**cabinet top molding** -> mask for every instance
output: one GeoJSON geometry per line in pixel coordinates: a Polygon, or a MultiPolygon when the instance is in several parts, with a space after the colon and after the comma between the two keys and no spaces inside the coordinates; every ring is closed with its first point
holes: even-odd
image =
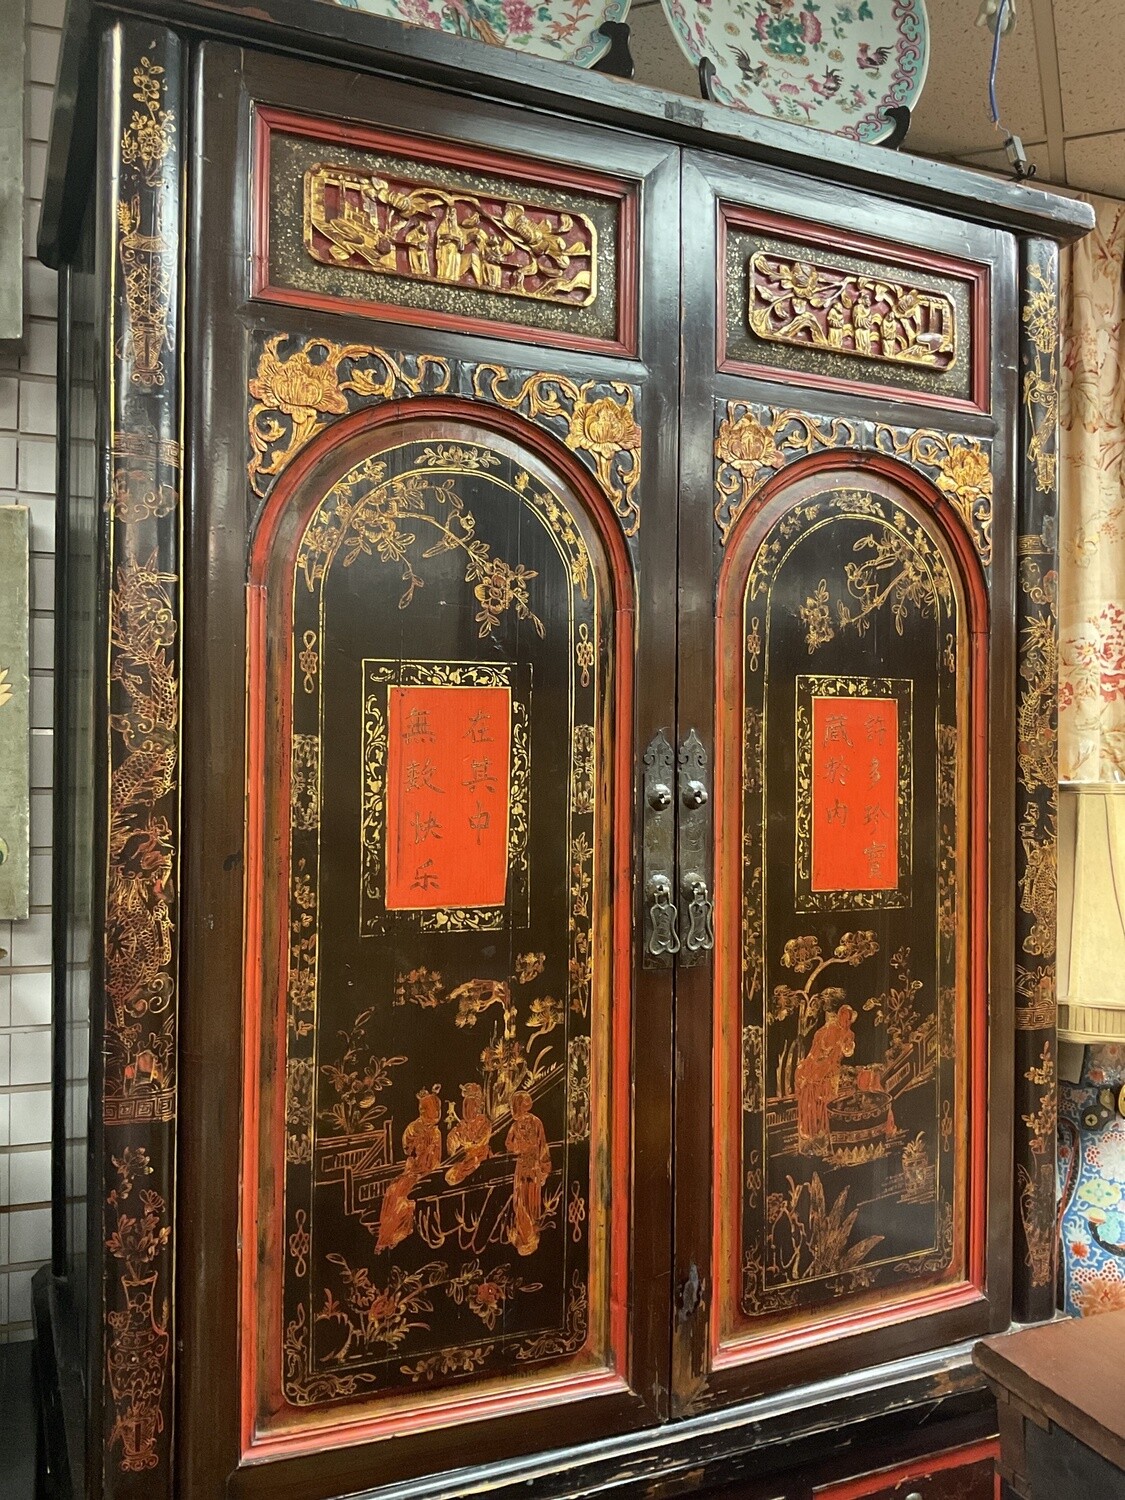
{"type": "Polygon", "coordinates": [[[221,38],[340,63],[372,73],[657,137],[686,146],[719,151],[756,163],[833,182],[995,227],[1067,243],[1093,228],[1093,211],[1086,202],[925,159],[851,141],[573,67],[310,0],[131,0],[126,4],[68,0],[38,243],[39,258],[55,267],[72,253],[93,165],[96,37],[117,15],[141,16],[199,39],[221,38]]]}

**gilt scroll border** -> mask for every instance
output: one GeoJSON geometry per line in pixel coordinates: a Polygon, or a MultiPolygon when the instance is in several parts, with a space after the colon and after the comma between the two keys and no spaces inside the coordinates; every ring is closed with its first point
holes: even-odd
{"type": "Polygon", "coordinates": [[[800,459],[829,452],[852,452],[859,458],[872,453],[897,460],[923,475],[945,498],[970,539],[987,575],[992,565],[993,479],[992,440],[971,438],[924,428],[901,428],[744,401],[716,401],[714,436],[715,523],[724,547],[739,519],[773,477],[800,459]]]}
{"type": "Polygon", "coordinates": [[[338,418],[379,402],[414,397],[460,396],[519,414],[562,441],[596,478],[620,522],[624,536],[634,544],[640,529],[641,430],[637,418],[641,388],[625,381],[609,379],[577,381],[560,374],[519,370],[495,363],[474,364],[427,353],[405,354],[360,344],[338,344],[318,337],[308,341],[281,332],[268,338],[258,352],[255,374],[248,380],[249,483],[254,494],[263,499],[275,481],[312,440],[338,418]]]}
{"type": "Polygon", "coordinates": [[[105,873],[102,975],[105,1008],[102,1053],[103,1194],[104,1434],[101,1457],[102,1493],[110,1500],[170,1498],[173,1485],[175,1204],[180,830],[182,429],[181,332],[183,298],[181,129],[184,76],[183,46],[172,34],[122,22],[108,43],[114,66],[108,134],[107,221],[115,227],[109,252],[108,349],[109,480],[101,517],[107,559],[105,873]]]}

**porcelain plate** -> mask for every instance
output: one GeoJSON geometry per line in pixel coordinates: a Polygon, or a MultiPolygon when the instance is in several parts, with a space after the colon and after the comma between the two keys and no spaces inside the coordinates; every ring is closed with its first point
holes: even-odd
{"type": "Polygon", "coordinates": [[[696,67],[705,56],[716,66],[710,90],[715,100],[759,115],[802,124],[861,141],[877,143],[896,128],[884,113],[890,107],[915,104],[924,83],[930,54],[925,0],[660,0],[683,52],[696,67]]]}

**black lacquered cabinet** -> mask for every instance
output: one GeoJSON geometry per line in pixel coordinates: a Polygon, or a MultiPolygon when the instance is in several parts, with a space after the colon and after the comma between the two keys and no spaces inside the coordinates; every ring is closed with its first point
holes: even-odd
{"type": "Polygon", "coordinates": [[[40,1351],[75,1489],[108,1496],[579,1494],[883,1495],[915,1475],[938,1495],[988,1481],[994,1415],[966,1353],[971,1338],[1052,1313],[1051,1146],[1033,1125],[1053,1081],[1053,1019],[1039,999],[1052,971],[1052,677],[1057,246],[1087,227],[1083,206],[392,25],[334,8],[277,1],[261,8],[179,3],[154,15],[72,7],[41,252],[62,265],[69,358],[60,404],[72,464],[61,566],[69,608],[60,654],[67,722],[57,999],[70,1086],[90,1071],[89,1137],[71,1155],[70,1226],[39,1289],[40,1351]]]}

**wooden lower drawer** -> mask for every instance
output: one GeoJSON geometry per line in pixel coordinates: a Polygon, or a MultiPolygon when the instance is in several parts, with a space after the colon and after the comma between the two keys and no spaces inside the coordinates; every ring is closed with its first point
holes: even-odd
{"type": "Polygon", "coordinates": [[[950,1450],[889,1468],[885,1468],[850,1479],[814,1487],[811,1494],[819,1500],[998,1500],[1000,1489],[997,1465],[999,1445],[996,1439],[950,1450]]]}

